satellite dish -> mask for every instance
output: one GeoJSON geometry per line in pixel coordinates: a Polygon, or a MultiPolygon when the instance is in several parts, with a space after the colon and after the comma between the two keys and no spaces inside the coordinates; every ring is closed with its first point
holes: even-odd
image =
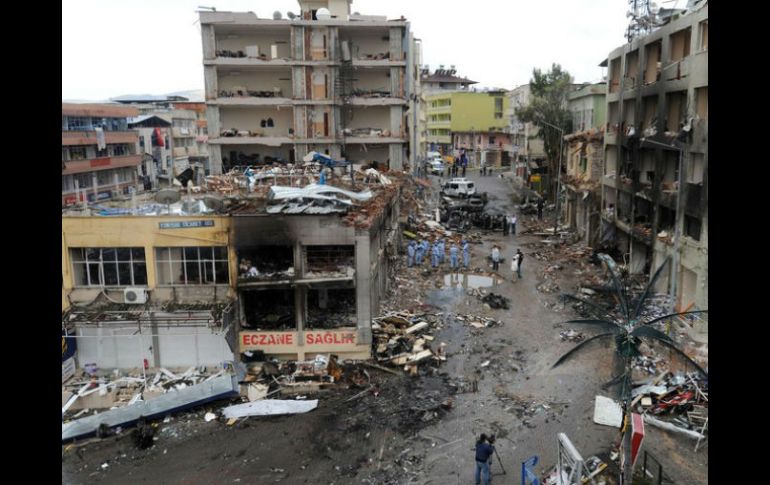
{"type": "Polygon", "coordinates": [[[292,12],[288,11],[286,14],[287,17],[292,20],[296,18],[298,16],[292,12]]]}
{"type": "Polygon", "coordinates": [[[167,205],[174,203],[180,200],[181,196],[177,190],[169,189],[165,189],[157,192],[155,198],[156,202],[167,205]]]}
{"type": "Polygon", "coordinates": [[[276,20],[280,20],[282,19],[282,15],[280,11],[274,11],[273,15],[273,19],[276,20]]]}
{"type": "Polygon", "coordinates": [[[214,211],[219,211],[223,208],[224,203],[223,199],[219,197],[211,195],[208,195],[203,198],[203,201],[206,207],[214,211]]]}
{"type": "Polygon", "coordinates": [[[319,20],[329,20],[331,19],[331,15],[329,9],[325,8],[319,8],[316,12],[316,18],[319,20]]]}

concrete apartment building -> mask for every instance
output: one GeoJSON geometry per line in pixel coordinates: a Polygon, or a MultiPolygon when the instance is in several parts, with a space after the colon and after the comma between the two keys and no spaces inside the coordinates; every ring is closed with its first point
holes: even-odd
{"type": "Polygon", "coordinates": [[[614,241],[627,257],[631,273],[654,272],[668,256],[672,257],[671,270],[658,289],[673,294],[678,309],[706,308],[708,299],[708,1],[694,2],[686,13],[672,16],[667,24],[648,34],[614,50],[608,55],[609,77],[607,100],[607,131],[605,135],[605,167],[602,182],[603,238],[614,241]]]}
{"type": "Polygon", "coordinates": [[[119,103],[134,106],[139,110],[139,116],[131,120],[130,126],[135,129],[143,129],[141,136],[147,137],[146,128],[161,128],[164,136],[169,138],[164,148],[168,151],[159,158],[156,150],[149,150],[148,144],[144,143],[143,159],[149,164],[149,158],[144,156],[145,153],[153,158],[153,170],[145,166],[143,175],[148,176],[153,187],[172,185],[174,178],[189,168],[195,171],[197,175],[194,179],[194,183],[199,184],[205,174],[209,172],[207,140],[201,133],[206,129],[205,116],[205,105],[200,102],[190,102],[183,96],[122,96],[112,99],[119,103]]]}
{"type": "Polygon", "coordinates": [[[423,93],[430,94],[443,91],[468,91],[470,85],[478,83],[465,77],[456,76],[456,70],[453,64],[448,70],[442,65],[431,74],[429,67],[422,68],[420,77],[422,85],[423,93]]]}
{"type": "Polygon", "coordinates": [[[350,14],[350,0],[307,1],[300,0],[301,14],[293,19],[263,19],[250,12],[200,12],[211,173],[219,173],[232,167],[259,163],[266,160],[299,161],[310,151],[325,153],[338,160],[343,158],[358,163],[378,162],[381,167],[388,163],[391,169],[402,170],[413,152],[409,144],[417,144],[417,130],[409,128],[409,112],[416,100],[412,95],[419,77],[415,56],[415,41],[406,20],[388,20],[384,17],[350,14]]]}
{"type": "Polygon", "coordinates": [[[136,190],[138,186],[137,171],[143,159],[136,151],[138,135],[128,128],[128,118],[138,115],[136,108],[105,104],[78,104],[62,103],[62,205],[66,206],[86,201],[93,202],[129,194],[132,188],[136,190]]]}
{"type": "Polygon", "coordinates": [[[545,160],[546,155],[544,148],[543,140],[537,137],[539,128],[531,122],[523,122],[515,115],[515,109],[529,105],[531,96],[531,89],[529,83],[517,87],[508,92],[509,103],[506,115],[508,124],[506,132],[510,134],[511,138],[514,163],[513,167],[514,175],[526,182],[532,170],[536,170],[545,160]]]}
{"type": "Polygon", "coordinates": [[[562,184],[566,191],[566,200],[562,220],[575,230],[586,245],[595,246],[598,241],[602,175],[604,150],[604,132],[606,120],[606,83],[587,84],[568,95],[568,107],[572,115],[573,132],[565,136],[565,148],[564,159],[566,166],[566,176],[562,176],[562,184]]]}
{"type": "Polygon", "coordinates": [[[506,131],[507,123],[504,114],[508,107],[508,99],[504,91],[489,90],[484,92],[446,91],[434,92],[426,96],[428,105],[427,113],[428,141],[433,150],[437,149],[447,155],[457,155],[464,150],[468,156],[469,163],[476,165],[483,163],[490,166],[499,166],[510,162],[511,141],[506,131]]]}

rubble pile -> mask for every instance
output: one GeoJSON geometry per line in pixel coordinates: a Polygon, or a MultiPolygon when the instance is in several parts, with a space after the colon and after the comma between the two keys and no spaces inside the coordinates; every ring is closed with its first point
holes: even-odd
{"type": "Polygon", "coordinates": [[[434,337],[426,332],[435,329],[441,328],[437,315],[423,314],[414,314],[402,311],[403,312],[388,312],[382,316],[373,319],[372,330],[375,341],[375,354],[378,362],[388,363],[395,366],[403,366],[404,371],[412,375],[418,375],[418,366],[430,363],[438,365],[441,361],[445,361],[444,345],[439,345],[435,354],[432,349],[434,337]]]}
{"type": "Polygon", "coordinates": [[[480,298],[481,301],[487,304],[490,308],[495,309],[509,309],[509,299],[501,295],[498,295],[494,293],[490,293],[480,298]]]}
{"type": "Polygon", "coordinates": [[[476,329],[487,328],[491,327],[502,326],[502,322],[498,320],[492,318],[468,314],[464,315],[456,314],[454,316],[455,320],[457,320],[476,329]]]}

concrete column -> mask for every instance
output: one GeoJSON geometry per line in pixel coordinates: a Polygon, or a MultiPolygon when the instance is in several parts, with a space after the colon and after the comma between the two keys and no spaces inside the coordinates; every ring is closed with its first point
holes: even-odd
{"type": "Polygon", "coordinates": [[[214,31],[214,26],[209,24],[201,25],[201,30],[203,50],[203,59],[215,59],[216,55],[216,45],[214,31]]]}
{"type": "Polygon", "coordinates": [[[158,332],[158,327],[154,311],[149,313],[150,318],[152,338],[152,347],[153,363],[153,367],[158,368],[162,366],[161,361],[160,350],[160,346],[158,332]]]}
{"type": "Polygon", "coordinates": [[[356,287],[357,336],[357,341],[361,344],[370,344],[372,340],[371,325],[372,314],[370,288],[373,282],[371,278],[372,270],[372,263],[370,257],[370,239],[368,231],[357,231],[355,238],[356,287]]]}
{"type": "Polygon", "coordinates": [[[389,52],[391,60],[403,60],[403,27],[391,27],[390,29],[389,52]]]}
{"type": "Polygon", "coordinates": [[[205,100],[210,100],[214,99],[218,97],[218,84],[217,71],[215,66],[204,66],[204,80],[205,96],[205,100]]]}
{"type": "Polygon", "coordinates": [[[222,159],[221,152],[221,145],[209,145],[209,159],[210,171],[211,175],[218,175],[222,173],[223,169],[222,159]]]}

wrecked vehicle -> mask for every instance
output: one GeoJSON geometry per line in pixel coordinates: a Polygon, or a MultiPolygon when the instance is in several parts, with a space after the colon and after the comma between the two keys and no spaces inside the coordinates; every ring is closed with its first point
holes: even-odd
{"type": "Polygon", "coordinates": [[[466,178],[452,178],[442,186],[441,194],[450,197],[468,197],[476,194],[475,183],[466,178]]]}

